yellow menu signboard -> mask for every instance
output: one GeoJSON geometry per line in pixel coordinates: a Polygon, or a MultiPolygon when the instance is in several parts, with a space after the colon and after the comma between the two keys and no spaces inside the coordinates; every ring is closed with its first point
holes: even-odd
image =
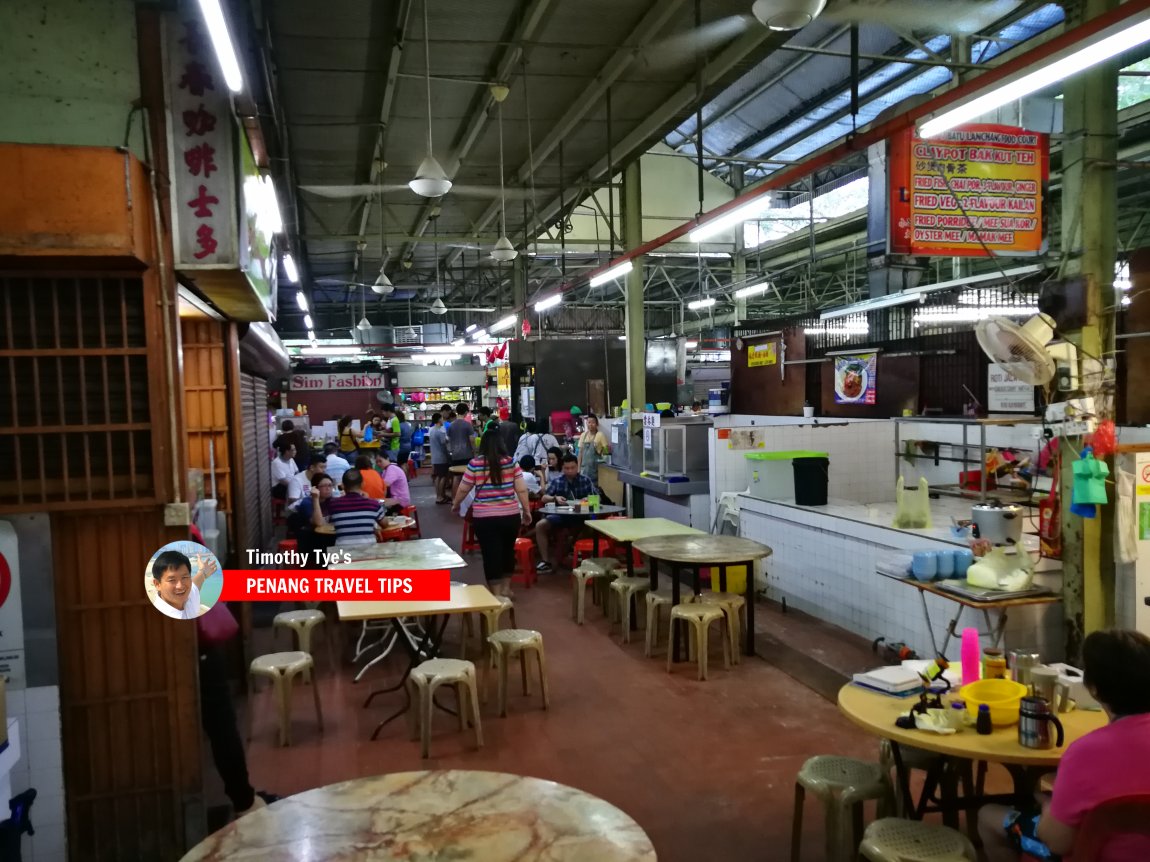
{"type": "Polygon", "coordinates": [[[747,353],[748,359],[748,367],[767,366],[775,365],[777,362],[776,342],[773,341],[768,343],[753,345],[749,345],[747,353]]]}

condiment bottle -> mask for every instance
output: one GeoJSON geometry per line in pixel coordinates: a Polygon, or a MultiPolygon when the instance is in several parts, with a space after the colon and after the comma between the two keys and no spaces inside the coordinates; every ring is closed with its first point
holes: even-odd
{"type": "Polygon", "coordinates": [[[955,700],[950,703],[949,720],[950,726],[957,731],[962,731],[965,724],[966,707],[964,701],[960,700],[955,700]]]}
{"type": "Polygon", "coordinates": [[[980,704],[976,721],[976,730],[979,735],[988,735],[992,733],[993,728],[991,720],[990,710],[988,704],[980,704]]]}
{"type": "Polygon", "coordinates": [[[1001,679],[1006,678],[1007,670],[1007,662],[1002,650],[992,648],[988,648],[983,651],[982,674],[982,679],[1001,679]]]}

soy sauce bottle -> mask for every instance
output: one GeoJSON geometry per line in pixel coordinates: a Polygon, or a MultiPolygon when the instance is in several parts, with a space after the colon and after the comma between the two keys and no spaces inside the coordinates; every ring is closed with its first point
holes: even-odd
{"type": "Polygon", "coordinates": [[[989,707],[987,704],[980,704],[976,720],[976,732],[981,735],[988,735],[992,733],[992,725],[989,707]]]}

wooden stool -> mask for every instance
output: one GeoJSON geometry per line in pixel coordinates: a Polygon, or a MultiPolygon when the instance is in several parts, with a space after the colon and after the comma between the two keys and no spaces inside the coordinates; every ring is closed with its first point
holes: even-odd
{"type": "MultiPolygon", "coordinates": [[[[308,653],[300,651],[267,654],[253,659],[249,671],[253,677],[266,676],[272,680],[279,722],[279,746],[290,746],[291,704],[292,679],[298,674],[311,670],[314,664],[312,657],[308,653]]],[[[317,686],[312,686],[318,728],[322,734],[323,726],[321,708],[317,686]]],[[[249,705],[248,740],[252,738],[254,723],[254,702],[249,705]]]]}
{"type": "Polygon", "coordinates": [[[572,604],[572,617],[580,625],[584,624],[585,610],[585,600],[586,588],[588,584],[605,578],[618,567],[618,560],[602,558],[594,558],[583,561],[572,573],[572,585],[573,589],[572,604]]]}
{"type": "Polygon", "coordinates": [[[825,813],[825,858],[830,862],[854,860],[863,818],[862,804],[866,800],[883,800],[889,797],[889,782],[883,775],[880,765],[851,758],[834,756],[816,756],[807,760],[796,777],[791,856],[792,862],[800,860],[804,794],[809,791],[823,802],[825,813]]]}
{"type": "Polygon", "coordinates": [[[549,694],[542,634],[536,631],[515,629],[506,629],[493,633],[488,639],[497,663],[499,675],[498,693],[500,716],[506,717],[508,698],[508,676],[510,661],[517,652],[519,656],[524,695],[530,695],[530,689],[527,665],[527,652],[535,652],[537,662],[544,709],[549,708],[549,694]]]}
{"type": "Polygon", "coordinates": [[[661,613],[661,608],[665,606],[669,608],[673,606],[673,596],[670,587],[647,592],[646,597],[647,614],[646,625],[645,652],[646,657],[652,657],[658,640],[659,624],[661,613]]]}
{"type": "MultiPolygon", "coordinates": [[[[325,615],[320,610],[297,610],[278,613],[273,619],[273,630],[283,627],[290,629],[295,632],[298,650],[308,654],[312,656],[314,666],[314,656],[312,650],[312,629],[326,621],[325,615]]],[[[303,678],[305,683],[311,683],[311,667],[304,672],[303,678]]],[[[332,661],[332,669],[335,673],[334,656],[331,652],[329,644],[329,655],[332,661]]]]}
{"type": "Polygon", "coordinates": [[[696,650],[698,666],[698,680],[705,681],[708,677],[708,631],[711,623],[717,622],[721,623],[723,649],[724,669],[730,669],[730,639],[725,629],[726,620],[723,610],[717,606],[693,602],[674,606],[671,611],[667,664],[668,674],[672,670],[674,654],[673,645],[675,625],[678,620],[689,624],[691,633],[690,643],[696,650]]]}
{"type": "Polygon", "coordinates": [[[741,616],[744,612],[746,601],[744,596],[736,593],[704,591],[699,597],[700,602],[716,605],[722,608],[726,617],[728,633],[731,644],[732,658],[734,664],[740,664],[740,651],[739,647],[741,626],[741,616]]]}
{"type": "Polygon", "coordinates": [[[629,643],[631,639],[631,608],[633,600],[638,601],[638,596],[650,590],[650,581],[648,577],[636,576],[622,576],[615,579],[609,586],[610,591],[615,597],[615,603],[622,628],[622,643],[629,643]]]}
{"type": "Polygon", "coordinates": [[[511,579],[513,584],[520,583],[530,588],[537,579],[536,567],[536,550],[534,540],[527,538],[516,538],[514,545],[514,552],[516,560],[516,570],[511,579]]]}
{"type": "Polygon", "coordinates": [[[947,827],[917,821],[894,818],[885,818],[873,822],[866,830],[859,851],[860,855],[871,862],[957,862],[962,859],[972,862],[977,859],[976,851],[970,841],[960,833],[947,827]]]}
{"type": "Polygon", "coordinates": [[[429,757],[431,729],[434,710],[434,697],[436,689],[444,684],[455,686],[457,694],[460,731],[466,731],[469,718],[474,729],[477,749],[483,746],[475,665],[471,662],[455,659],[434,659],[422,663],[411,671],[407,683],[412,693],[412,703],[410,712],[413,739],[418,735],[421,741],[421,756],[425,759],[429,757]]]}

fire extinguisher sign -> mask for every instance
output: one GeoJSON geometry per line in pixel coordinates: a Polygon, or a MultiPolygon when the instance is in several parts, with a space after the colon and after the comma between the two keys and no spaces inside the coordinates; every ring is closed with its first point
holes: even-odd
{"type": "Polygon", "coordinates": [[[0,520],[0,674],[7,678],[8,687],[20,689],[25,688],[24,655],[24,640],[20,580],[18,536],[11,522],[0,520]]]}

